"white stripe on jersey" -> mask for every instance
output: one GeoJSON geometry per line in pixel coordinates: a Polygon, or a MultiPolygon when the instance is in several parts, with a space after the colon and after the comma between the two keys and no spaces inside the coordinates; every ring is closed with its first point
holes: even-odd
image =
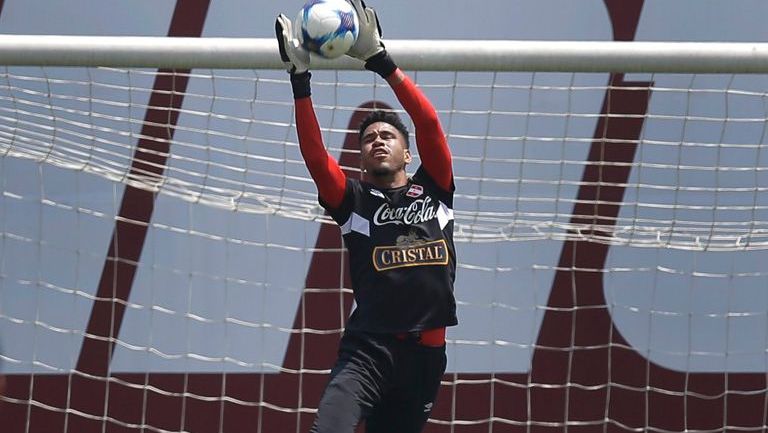
{"type": "Polygon", "coordinates": [[[454,211],[441,201],[439,203],[439,208],[437,212],[437,218],[440,225],[441,230],[445,228],[449,221],[454,219],[454,211]]]}
{"type": "Polygon", "coordinates": [[[342,235],[346,235],[352,231],[355,231],[364,235],[370,237],[369,221],[365,218],[354,212],[351,212],[350,216],[346,222],[341,226],[342,235]]]}

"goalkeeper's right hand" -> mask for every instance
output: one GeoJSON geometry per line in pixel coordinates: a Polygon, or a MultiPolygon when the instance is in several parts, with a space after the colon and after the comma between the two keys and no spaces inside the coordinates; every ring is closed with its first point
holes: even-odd
{"type": "Polygon", "coordinates": [[[359,25],[358,37],[356,42],[349,50],[347,54],[352,57],[356,58],[365,62],[386,49],[381,39],[381,28],[376,13],[374,9],[366,6],[362,0],[349,0],[354,8],[358,17],[359,25]]]}
{"type": "Polygon", "coordinates": [[[283,14],[279,14],[275,23],[275,28],[279,51],[282,60],[285,65],[288,72],[293,75],[302,74],[308,71],[310,60],[309,52],[302,47],[294,36],[290,19],[283,14]]]}

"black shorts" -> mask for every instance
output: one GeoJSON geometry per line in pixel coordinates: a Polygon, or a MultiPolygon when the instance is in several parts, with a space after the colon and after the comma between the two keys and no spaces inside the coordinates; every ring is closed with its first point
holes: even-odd
{"type": "Polygon", "coordinates": [[[422,345],[413,339],[399,339],[394,336],[346,332],[341,341],[338,360],[331,372],[331,377],[322,397],[314,423],[310,431],[314,433],[353,433],[360,422],[366,420],[366,433],[419,433],[429,417],[446,365],[445,347],[430,347],[422,345]]]}

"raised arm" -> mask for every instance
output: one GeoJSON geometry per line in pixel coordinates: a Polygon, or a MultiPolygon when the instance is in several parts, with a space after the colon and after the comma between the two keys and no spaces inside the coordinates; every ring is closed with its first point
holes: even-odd
{"type": "Polygon", "coordinates": [[[281,14],[276,21],[276,33],[281,57],[289,73],[294,97],[296,126],[300,150],[307,167],[317,187],[320,199],[333,208],[338,208],[342,203],[346,186],[346,177],[338,163],[327,151],[323,143],[321,133],[312,102],[310,84],[311,74],[308,70],[309,54],[301,48],[293,36],[290,19],[281,14]]]}
{"type": "Polygon", "coordinates": [[[350,0],[359,18],[360,25],[358,39],[347,54],[364,61],[366,68],[378,74],[389,83],[401,104],[415,124],[416,143],[423,167],[442,189],[449,191],[453,188],[453,178],[451,156],[438,116],[432,104],[412,80],[399,69],[388,54],[381,40],[381,29],[375,12],[371,7],[366,7],[362,0],[350,0]]]}
{"type": "Polygon", "coordinates": [[[333,208],[337,208],[342,204],[346,186],[346,177],[337,161],[328,153],[322,141],[320,130],[312,104],[311,97],[295,99],[295,113],[298,139],[300,150],[306,165],[318,189],[318,194],[323,201],[333,208]]]}
{"type": "Polygon", "coordinates": [[[401,104],[414,122],[417,149],[421,159],[422,164],[427,172],[437,183],[440,187],[447,191],[451,190],[453,183],[452,165],[451,154],[438,116],[432,104],[419,88],[415,85],[411,79],[398,68],[386,78],[401,104]]]}

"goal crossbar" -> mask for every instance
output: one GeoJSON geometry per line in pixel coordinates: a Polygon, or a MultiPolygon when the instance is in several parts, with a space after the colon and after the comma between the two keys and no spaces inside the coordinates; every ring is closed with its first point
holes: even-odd
{"type": "MultiPolygon", "coordinates": [[[[387,40],[387,49],[395,55],[400,66],[409,70],[454,71],[543,72],[746,73],[768,73],[768,43],[752,42],[639,42],[561,41],[473,40],[387,40]]],[[[8,66],[74,66],[145,67],[175,69],[207,68],[222,69],[283,69],[278,53],[276,41],[270,38],[196,38],[34,35],[0,35],[0,64],[8,66]]],[[[314,57],[312,69],[362,70],[362,62],[346,57],[331,61],[314,57]]]]}

